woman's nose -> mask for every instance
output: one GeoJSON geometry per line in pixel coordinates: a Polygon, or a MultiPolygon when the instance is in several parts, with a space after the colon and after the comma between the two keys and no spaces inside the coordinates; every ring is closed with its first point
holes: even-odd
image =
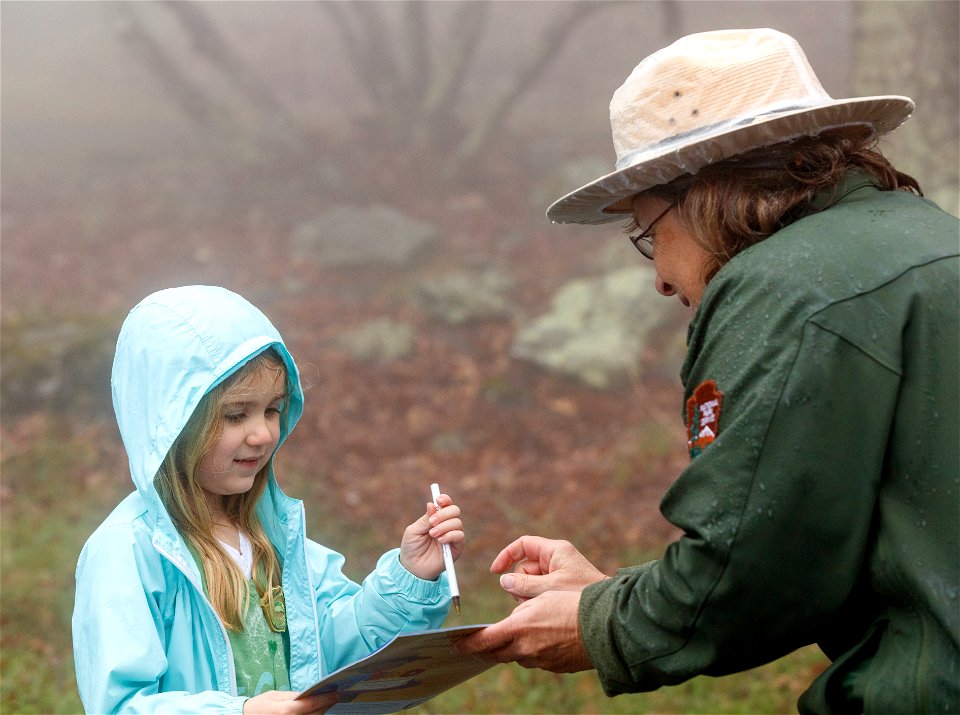
{"type": "Polygon", "coordinates": [[[656,290],[662,295],[668,297],[675,295],[677,291],[673,285],[666,282],[658,275],[656,279],[656,290]]]}

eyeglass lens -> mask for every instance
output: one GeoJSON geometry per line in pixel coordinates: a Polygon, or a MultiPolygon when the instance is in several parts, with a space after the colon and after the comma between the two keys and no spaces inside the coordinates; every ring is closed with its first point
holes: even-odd
{"type": "Polygon", "coordinates": [[[653,240],[650,235],[656,226],[666,215],[673,208],[675,204],[671,204],[647,226],[648,227],[639,234],[635,236],[630,236],[629,239],[640,253],[645,257],[652,260],[653,256],[653,240]]]}

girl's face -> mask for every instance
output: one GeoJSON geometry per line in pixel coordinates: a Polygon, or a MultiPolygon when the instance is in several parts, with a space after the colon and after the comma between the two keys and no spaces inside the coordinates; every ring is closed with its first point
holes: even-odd
{"type": "MultiPolygon", "coordinates": [[[[695,311],[699,303],[706,285],[704,279],[705,267],[710,255],[676,218],[675,211],[671,210],[656,224],[653,234],[653,260],[656,271],[656,289],[664,296],[676,296],[682,304],[695,311]]],[[[638,226],[646,227],[670,205],[666,200],[653,197],[638,197],[634,204],[634,213],[638,226]]]]}
{"type": "Polygon", "coordinates": [[[223,496],[245,493],[253,487],[256,476],[269,460],[280,438],[280,419],[283,402],[286,398],[286,378],[283,370],[275,366],[253,370],[228,389],[224,396],[215,428],[220,430],[220,435],[203,455],[196,471],[197,482],[206,493],[215,515],[223,509],[223,496]]]}

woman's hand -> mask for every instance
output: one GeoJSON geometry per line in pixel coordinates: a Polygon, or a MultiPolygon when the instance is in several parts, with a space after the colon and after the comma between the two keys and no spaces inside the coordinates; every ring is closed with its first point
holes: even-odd
{"type": "Polygon", "coordinates": [[[457,642],[454,647],[458,652],[479,654],[503,663],[514,661],[524,667],[545,669],[553,672],[566,673],[582,671],[593,668],[583,644],[579,629],[578,612],[581,595],[579,591],[550,591],[520,603],[507,618],[457,642]]]}
{"type": "Polygon", "coordinates": [[[243,715],[311,715],[324,713],[338,702],[338,695],[334,692],[319,694],[297,700],[298,693],[294,692],[273,690],[245,700],[242,710],[243,715]]]}
{"type": "Polygon", "coordinates": [[[459,509],[448,495],[442,494],[437,497],[438,511],[432,502],[426,504],[426,513],[405,529],[400,546],[400,562],[409,571],[421,579],[433,581],[444,571],[444,565],[441,544],[445,543],[450,545],[453,558],[458,559],[463,550],[465,538],[459,509]]]}
{"type": "Polygon", "coordinates": [[[500,578],[501,587],[513,596],[519,603],[549,591],[582,591],[585,587],[608,577],[597,569],[568,541],[548,539],[536,536],[523,536],[511,543],[497,555],[490,567],[491,572],[505,574],[500,578]],[[507,572],[512,568],[512,574],[507,572]]]}
{"type": "Polygon", "coordinates": [[[458,642],[454,648],[460,652],[481,654],[501,662],[515,661],[524,667],[539,668],[556,672],[574,672],[592,668],[580,635],[578,616],[581,591],[588,585],[607,578],[567,541],[547,539],[535,536],[523,536],[510,544],[497,555],[490,567],[491,572],[503,574],[500,585],[520,603],[508,617],[458,642]]]}

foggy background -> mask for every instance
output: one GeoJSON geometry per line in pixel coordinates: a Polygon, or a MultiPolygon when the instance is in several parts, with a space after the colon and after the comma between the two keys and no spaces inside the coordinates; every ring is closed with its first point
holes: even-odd
{"type": "MultiPolygon", "coordinates": [[[[175,4],[106,2],[3,2],[2,62],[3,289],[8,311],[61,303],[122,309],[153,288],[209,277],[225,282],[238,276],[190,266],[220,252],[204,234],[208,226],[288,234],[269,237],[271,252],[281,259],[298,224],[340,204],[425,202],[440,220],[454,222],[466,205],[488,215],[504,211],[503,193],[517,206],[509,221],[518,235],[544,230],[545,204],[613,166],[607,110],[610,95],[642,57],[682,34],[721,27],[772,26],[797,37],[826,89],[835,97],[874,93],[907,94],[918,101],[918,112],[887,144],[900,168],[919,177],[928,194],[956,212],[956,2],[663,2],[565,2],[423,3],[412,21],[409,3],[184,2],[205,20],[189,19],[175,4]],[[131,293],[112,272],[97,269],[120,257],[142,276],[131,293]],[[431,115],[425,100],[462,61],[462,72],[431,115]],[[479,126],[499,107],[503,110],[484,134],[479,126]],[[138,233],[162,232],[148,248],[138,233]]],[[[580,237],[599,248],[610,229],[552,228],[557,247],[580,237]]]]}
{"type": "MultiPolygon", "coordinates": [[[[688,314],[653,291],[653,277],[617,226],[552,226],[543,215],[547,204],[614,168],[608,113],[610,96],[642,58],[684,34],[711,29],[770,26],[795,36],[832,97],[903,93],[917,101],[916,114],[881,147],[946,210],[958,212],[958,3],[952,2],[282,2],[4,2],[0,3],[0,161],[2,188],[0,255],[2,507],[2,705],[10,712],[76,712],[69,630],[74,565],[83,541],[131,486],[110,405],[109,370],[118,329],[128,309],[155,289],[192,283],[220,284],[246,296],[273,320],[301,365],[307,389],[305,416],[281,454],[277,473],[286,491],[306,501],[310,536],[344,553],[357,579],[419,513],[431,482],[437,481],[464,509],[469,544],[457,570],[465,593],[487,588],[489,560],[512,538],[528,532],[571,539],[604,570],[653,555],[674,533],[656,509],[662,492],[686,463],[679,378],[688,314]]],[[[492,600],[473,620],[502,618],[513,604],[492,600]]],[[[789,711],[806,678],[777,687],[789,711]]],[[[539,707],[555,711],[582,707],[572,700],[539,707]]],[[[445,710],[481,708],[480,697],[445,710]]]]}

